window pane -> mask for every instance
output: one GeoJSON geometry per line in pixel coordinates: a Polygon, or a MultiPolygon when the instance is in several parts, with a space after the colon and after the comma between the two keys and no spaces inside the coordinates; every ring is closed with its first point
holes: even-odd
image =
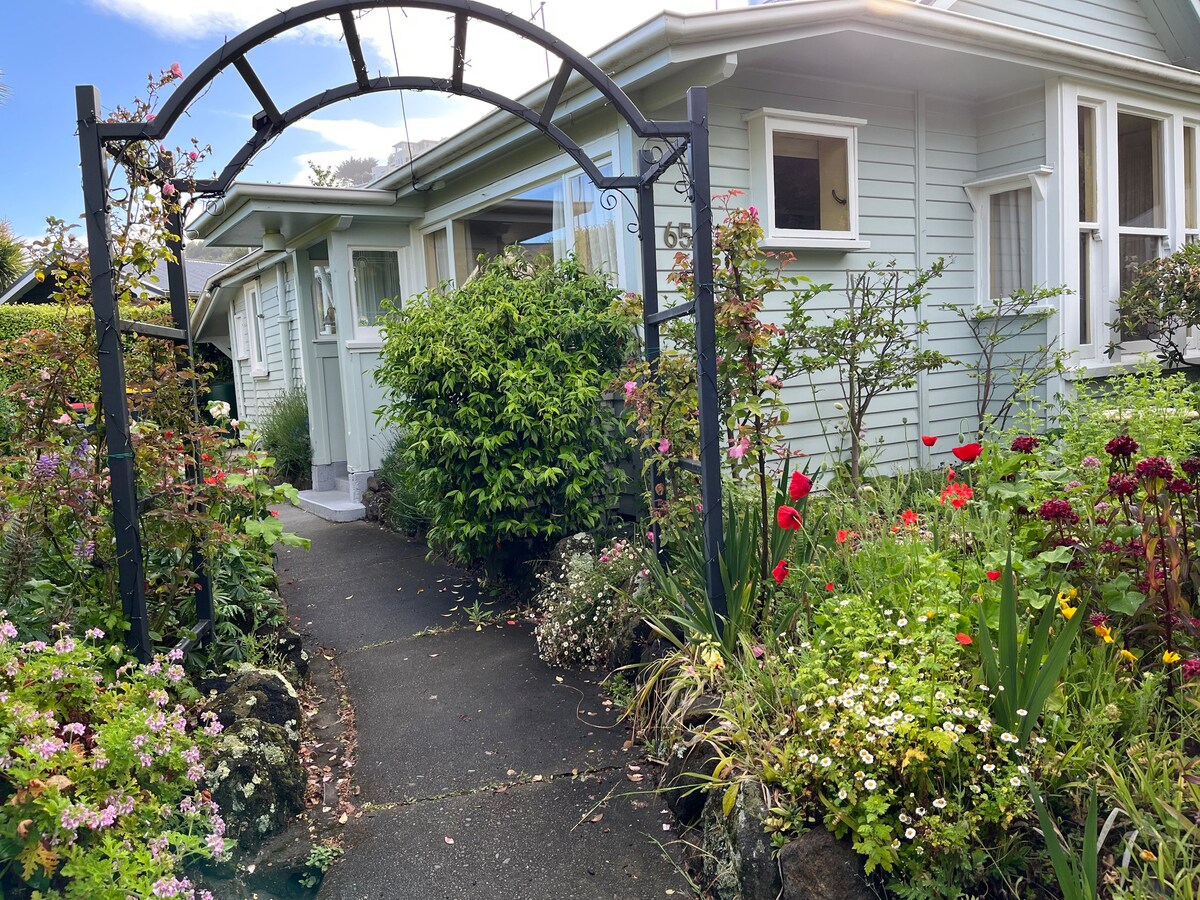
{"type": "Polygon", "coordinates": [[[1184,132],[1184,171],[1185,193],[1185,228],[1190,229],[1198,228],[1196,182],[1196,127],[1185,127],[1184,132]]]}
{"type": "MultiPolygon", "coordinates": [[[[1119,246],[1121,271],[1120,291],[1123,295],[1132,284],[1136,277],[1138,268],[1146,262],[1156,258],[1161,254],[1162,239],[1157,236],[1135,235],[1119,235],[1119,246]]],[[[1121,335],[1123,340],[1149,339],[1149,326],[1129,332],[1124,330],[1121,335]]]]}
{"type": "Polygon", "coordinates": [[[822,137],[784,132],[773,132],[774,226],[781,229],[833,231],[850,232],[849,199],[848,144],[846,138],[822,137]]]}
{"type": "Polygon", "coordinates": [[[1079,197],[1079,221],[1084,222],[1097,222],[1095,151],[1096,146],[1095,135],[1096,109],[1089,107],[1078,107],[1079,197]]]}
{"type": "Polygon", "coordinates": [[[468,223],[470,250],[470,266],[473,271],[480,254],[489,257],[500,255],[507,247],[518,246],[526,258],[533,260],[541,256],[553,256],[555,249],[555,212],[563,203],[561,178],[520,193],[474,215],[468,223]]]}
{"type": "Polygon", "coordinates": [[[315,321],[320,334],[326,336],[336,334],[336,321],[333,303],[330,272],[328,266],[322,265],[314,265],[313,272],[312,291],[315,321]]]}
{"type": "Polygon", "coordinates": [[[1161,170],[1161,121],[1121,112],[1118,116],[1118,178],[1120,226],[1154,228],[1163,227],[1165,218],[1162,201],[1161,170]]]}
{"type": "Polygon", "coordinates": [[[434,289],[451,278],[447,233],[443,228],[425,235],[424,239],[427,280],[427,287],[434,289]]]}
{"type": "Polygon", "coordinates": [[[1032,191],[1029,187],[995,194],[990,197],[989,241],[990,245],[990,298],[1005,298],[1017,291],[1032,290],[1032,191]]]}
{"type": "MultiPolygon", "coordinates": [[[[615,209],[605,209],[602,200],[602,192],[595,187],[588,176],[582,174],[570,177],[568,182],[571,207],[571,244],[581,265],[591,273],[615,276],[617,272],[617,243],[615,209]]],[[[604,166],[601,171],[607,175],[609,167],[604,166]]]]}
{"type": "Polygon", "coordinates": [[[1091,330],[1090,311],[1092,272],[1092,249],[1093,239],[1090,231],[1082,231],[1080,235],[1079,252],[1079,262],[1080,266],[1078,298],[1079,322],[1079,343],[1083,345],[1091,344],[1091,330]]]}
{"type": "Polygon", "coordinates": [[[371,327],[377,326],[381,313],[381,301],[386,298],[398,298],[401,292],[397,252],[388,250],[361,250],[353,252],[357,325],[371,327]]]}

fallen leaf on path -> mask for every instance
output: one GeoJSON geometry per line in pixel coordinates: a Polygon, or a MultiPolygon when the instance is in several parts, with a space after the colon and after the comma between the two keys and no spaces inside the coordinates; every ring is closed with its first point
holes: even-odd
{"type": "Polygon", "coordinates": [[[590,818],[590,823],[596,823],[600,822],[603,818],[603,813],[598,813],[590,818]]]}
{"type": "Polygon", "coordinates": [[[353,595],[350,595],[344,598],[345,600],[349,600],[353,599],[353,595]]]}
{"type": "Polygon", "coordinates": [[[561,683],[564,681],[563,677],[561,676],[555,676],[555,678],[556,682],[561,683]]]}
{"type": "Polygon", "coordinates": [[[455,843],[454,839],[448,836],[445,836],[444,839],[445,843],[449,845],[453,845],[455,843]]]}

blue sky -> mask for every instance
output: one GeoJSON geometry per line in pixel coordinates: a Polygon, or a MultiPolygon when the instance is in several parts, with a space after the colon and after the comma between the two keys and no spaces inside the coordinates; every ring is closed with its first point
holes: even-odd
{"type": "MultiPolygon", "coordinates": [[[[74,88],[78,84],[96,84],[106,109],[144,94],[148,76],[179,62],[186,75],[223,41],[287,5],[286,0],[197,0],[182,4],[148,0],[13,0],[6,9],[0,40],[0,69],[12,94],[0,108],[0,218],[9,220],[18,236],[40,237],[48,215],[76,222],[81,208],[74,88]]],[[[244,180],[306,183],[307,159],[330,165],[355,154],[384,158],[392,144],[409,136],[413,140],[446,138],[488,110],[475,102],[439,95],[407,93],[402,111],[397,93],[341,102],[290,128],[256,158],[242,176],[244,180]]],[[[250,60],[280,108],[353,78],[337,28],[318,25],[294,36],[275,39],[252,53],[250,60]]],[[[445,14],[374,10],[359,23],[370,72],[394,74],[397,60],[405,74],[448,74],[452,26],[445,14]]],[[[546,28],[587,53],[643,22],[661,8],[690,11],[746,5],[744,0],[547,0],[543,10],[546,28]]],[[[232,68],[223,73],[172,132],[168,144],[185,145],[194,137],[213,146],[212,164],[219,168],[250,134],[249,118],[259,107],[232,68]]],[[[502,32],[473,28],[468,37],[468,79],[511,93],[531,87],[546,77],[544,54],[502,32]]],[[[536,9],[541,0],[492,0],[497,5],[524,16],[536,9]]]]}

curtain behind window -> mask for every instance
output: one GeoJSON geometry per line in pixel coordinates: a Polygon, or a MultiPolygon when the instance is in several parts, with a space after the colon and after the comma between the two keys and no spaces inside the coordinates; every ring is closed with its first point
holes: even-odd
{"type": "Polygon", "coordinates": [[[397,252],[389,250],[355,250],[353,255],[356,307],[359,326],[375,327],[382,313],[381,302],[384,298],[397,298],[401,293],[397,252]]]}
{"type": "MultiPolygon", "coordinates": [[[[570,224],[573,235],[574,250],[581,264],[590,272],[615,278],[618,270],[617,259],[617,239],[615,209],[604,209],[602,202],[602,192],[595,187],[587,175],[573,175],[569,180],[570,224]]],[[[608,175],[609,166],[603,166],[602,171],[608,175]]]]}
{"type": "Polygon", "coordinates": [[[989,226],[990,248],[990,299],[1007,298],[1017,291],[1032,289],[1032,191],[1029,187],[995,194],[990,197],[990,221],[989,226]]]}

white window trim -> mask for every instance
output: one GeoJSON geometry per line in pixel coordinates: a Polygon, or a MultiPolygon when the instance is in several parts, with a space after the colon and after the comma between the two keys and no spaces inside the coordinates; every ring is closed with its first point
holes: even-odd
{"type": "Polygon", "coordinates": [[[261,292],[259,283],[255,281],[246,284],[243,290],[244,294],[245,313],[248,323],[249,354],[251,373],[256,378],[269,377],[266,361],[265,320],[261,310],[261,292]]]}
{"type": "Polygon", "coordinates": [[[240,361],[248,360],[250,356],[250,343],[246,308],[244,302],[240,304],[235,304],[235,308],[232,314],[233,328],[232,340],[235,352],[236,359],[240,361]]]}
{"type": "Polygon", "coordinates": [[[859,191],[858,126],[866,125],[868,120],[763,107],[745,116],[748,127],[750,163],[750,200],[759,207],[764,236],[761,246],[768,249],[858,250],[870,248],[870,243],[859,238],[859,191]],[[847,144],[848,195],[847,200],[850,228],[846,231],[784,229],[774,227],[774,135],[776,130],[814,136],[844,138],[847,144]]]}
{"type": "Polygon", "coordinates": [[[979,308],[994,308],[996,298],[990,297],[990,201],[992,196],[1014,190],[1030,188],[1032,196],[1032,282],[1034,290],[1046,284],[1048,267],[1047,248],[1048,223],[1046,198],[1048,182],[1054,171],[1052,167],[1043,165],[1032,169],[977,180],[963,184],[974,213],[975,237],[976,303],[979,308]]]}
{"type": "Polygon", "coordinates": [[[1079,322],[1076,314],[1063,316],[1061,338],[1063,347],[1078,353],[1078,360],[1088,375],[1101,375],[1133,364],[1153,349],[1149,341],[1126,342],[1114,358],[1107,355],[1120,280],[1120,262],[1118,248],[1120,234],[1146,233],[1163,236],[1165,253],[1179,248],[1185,239],[1183,127],[1197,124],[1196,108],[1165,98],[1148,97],[1095,85],[1065,84],[1060,87],[1059,104],[1062,111],[1063,223],[1067,238],[1063,263],[1064,281],[1073,292],[1078,292],[1079,256],[1076,235],[1079,231],[1078,208],[1077,106],[1089,106],[1096,110],[1097,225],[1092,234],[1103,255],[1093,271],[1095,281],[1090,309],[1092,342],[1081,346],[1078,340],[1079,322]],[[1119,112],[1160,120],[1163,124],[1162,143],[1164,229],[1139,229],[1119,226],[1117,220],[1118,199],[1117,164],[1114,139],[1119,112]]]}
{"type": "MultiPolygon", "coordinates": [[[[370,245],[349,245],[347,249],[349,292],[351,304],[351,318],[353,329],[346,342],[347,347],[353,349],[365,349],[382,346],[383,340],[383,329],[378,326],[359,325],[356,283],[354,268],[354,253],[361,251],[373,251],[392,252],[396,254],[398,271],[403,279],[404,263],[400,249],[394,246],[370,245]]],[[[402,303],[405,288],[402,279],[400,285],[401,293],[400,298],[402,303]]]]}

